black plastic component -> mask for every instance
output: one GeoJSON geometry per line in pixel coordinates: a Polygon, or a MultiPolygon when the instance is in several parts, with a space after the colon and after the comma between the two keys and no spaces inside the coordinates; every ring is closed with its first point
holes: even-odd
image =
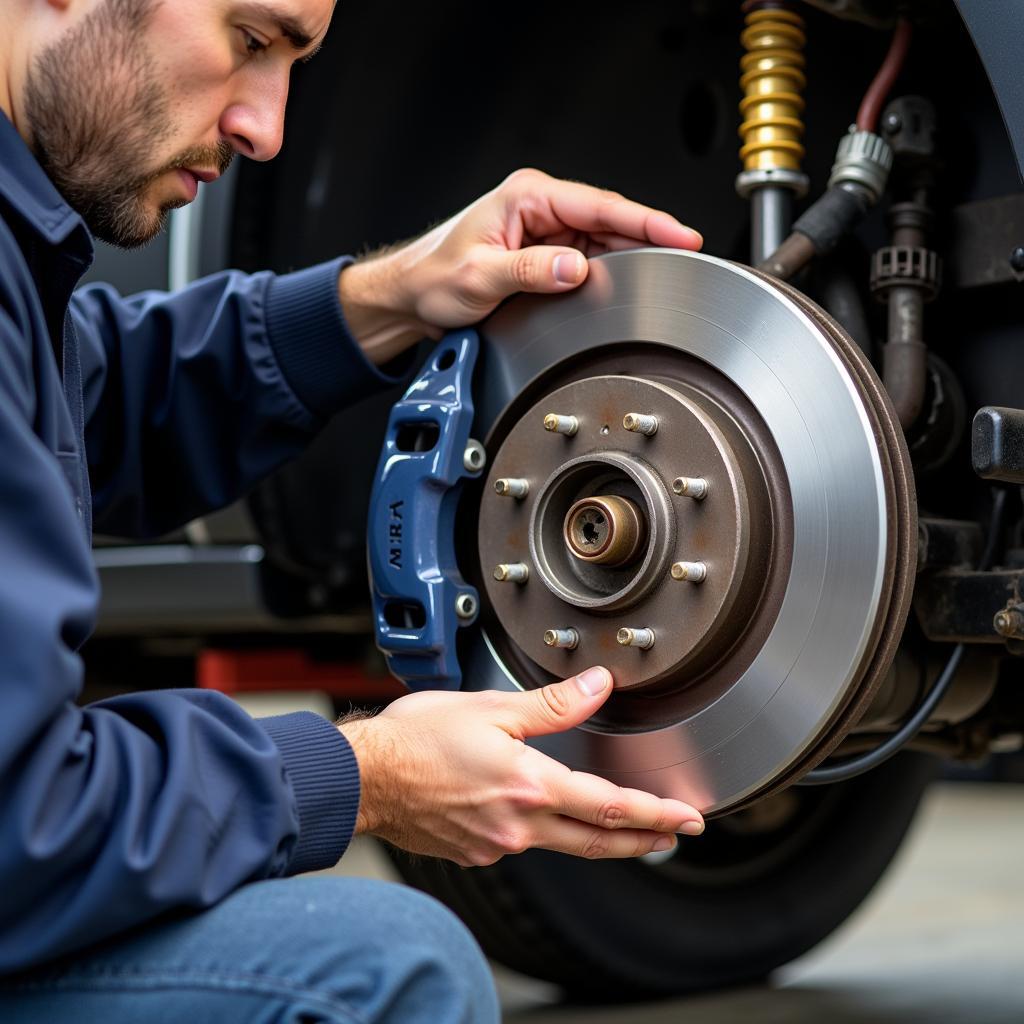
{"type": "Polygon", "coordinates": [[[1024,410],[1004,407],[988,406],[977,411],[972,426],[972,461],[975,472],[983,478],[1015,484],[1024,484],[1024,410]]]}
{"type": "Polygon", "coordinates": [[[809,238],[819,256],[833,250],[844,237],[858,225],[868,211],[870,204],[866,193],[837,186],[833,186],[811,205],[793,225],[793,229],[809,238]]]}

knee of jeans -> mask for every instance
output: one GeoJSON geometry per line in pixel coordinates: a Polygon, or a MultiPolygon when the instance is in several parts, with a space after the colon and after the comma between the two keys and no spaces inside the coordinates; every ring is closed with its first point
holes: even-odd
{"type": "MultiPolygon", "coordinates": [[[[488,962],[472,934],[455,914],[433,897],[401,884],[369,879],[344,879],[340,889],[350,909],[360,908],[360,937],[358,958],[363,964],[362,982],[354,982],[360,991],[357,1000],[370,1020],[451,1022],[498,1023],[500,1017],[494,983],[488,962]]],[[[342,957],[350,963],[351,950],[338,949],[342,957]]],[[[321,885],[330,880],[316,879],[321,885]]]]}

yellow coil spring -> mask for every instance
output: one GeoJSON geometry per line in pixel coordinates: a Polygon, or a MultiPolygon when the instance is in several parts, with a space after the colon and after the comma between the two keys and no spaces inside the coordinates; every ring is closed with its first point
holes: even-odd
{"type": "Polygon", "coordinates": [[[745,94],[738,107],[743,120],[738,132],[743,142],[739,152],[744,171],[775,169],[800,170],[800,160],[805,151],[801,141],[804,131],[802,117],[804,101],[800,93],[805,84],[803,47],[805,43],[802,17],[790,11],[779,9],[760,9],[747,14],[741,42],[747,52],[742,56],[740,85],[745,94]]]}

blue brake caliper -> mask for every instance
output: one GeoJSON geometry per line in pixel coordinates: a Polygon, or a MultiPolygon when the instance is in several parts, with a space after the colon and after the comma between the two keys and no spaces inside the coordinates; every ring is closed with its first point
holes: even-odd
{"type": "Polygon", "coordinates": [[[462,579],[456,563],[454,544],[455,515],[463,478],[478,478],[486,460],[481,446],[469,438],[474,411],[470,384],[479,344],[475,330],[461,330],[445,336],[400,401],[393,406],[371,496],[368,532],[368,553],[377,644],[384,653],[392,673],[412,689],[458,689],[462,679],[455,648],[456,629],[475,621],[479,607],[479,593],[462,579]]]}

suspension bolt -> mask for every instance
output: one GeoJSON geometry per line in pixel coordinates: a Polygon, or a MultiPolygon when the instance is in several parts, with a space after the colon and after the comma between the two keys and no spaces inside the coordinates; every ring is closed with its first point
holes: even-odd
{"type": "Polygon", "coordinates": [[[673,481],[673,490],[676,494],[694,499],[699,501],[704,499],[708,492],[708,483],[706,479],[697,477],[695,478],[680,476],[673,481]]]}
{"type": "Polygon", "coordinates": [[[674,580],[696,583],[702,583],[707,578],[707,567],[705,563],[701,562],[680,561],[672,564],[671,569],[671,575],[674,580]]]}
{"type": "Polygon", "coordinates": [[[616,640],[620,645],[628,647],[636,647],[647,650],[653,647],[655,642],[655,635],[653,630],[649,628],[624,628],[619,629],[616,636],[616,640]]]}
{"type": "Polygon", "coordinates": [[[544,643],[550,647],[571,650],[575,649],[579,643],[579,635],[577,631],[571,627],[563,629],[552,629],[546,630],[543,636],[544,643]]]}
{"type": "Polygon", "coordinates": [[[525,583],[529,577],[529,567],[523,563],[503,563],[497,565],[493,572],[493,578],[498,581],[503,582],[507,581],[517,583],[525,583]]]}
{"type": "Polygon", "coordinates": [[[498,478],[494,484],[494,489],[497,494],[504,496],[510,496],[517,499],[525,498],[529,492],[529,480],[521,478],[498,478]]]}
{"type": "Polygon", "coordinates": [[[577,417],[570,415],[562,415],[550,413],[544,416],[544,429],[550,432],[563,434],[567,436],[572,436],[576,434],[579,428],[579,421],[577,417]]]}
{"type": "Polygon", "coordinates": [[[657,417],[653,415],[629,412],[623,418],[623,426],[627,431],[640,433],[646,436],[653,436],[658,430],[658,421],[657,417]]]}
{"type": "Polygon", "coordinates": [[[1003,637],[1017,639],[1024,638],[1024,614],[1020,606],[1011,606],[1003,609],[996,613],[993,620],[993,625],[996,632],[1003,637]]]}

